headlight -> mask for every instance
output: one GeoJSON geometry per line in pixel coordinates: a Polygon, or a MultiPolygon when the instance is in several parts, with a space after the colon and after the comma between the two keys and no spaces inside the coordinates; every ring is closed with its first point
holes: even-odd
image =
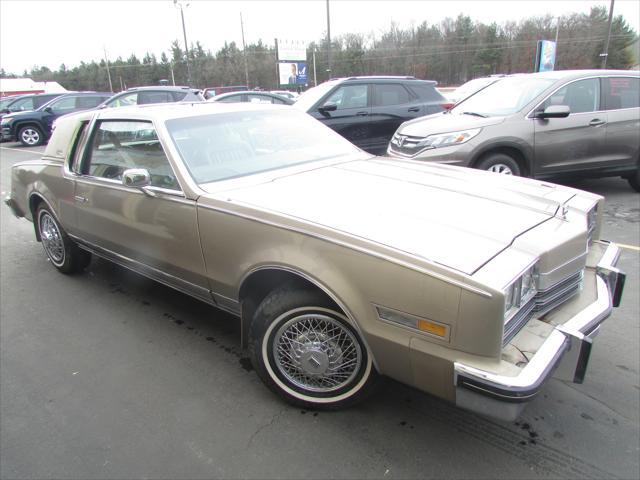
{"type": "Polygon", "coordinates": [[[7,125],[11,123],[14,119],[15,118],[9,117],[3,117],[0,123],[0,125],[7,125]]]}
{"type": "Polygon", "coordinates": [[[465,143],[480,133],[481,129],[474,129],[470,130],[467,130],[431,135],[419,142],[417,146],[423,148],[436,148],[455,145],[459,145],[465,143]]]}
{"type": "Polygon", "coordinates": [[[597,211],[598,205],[596,204],[587,214],[587,232],[588,244],[591,244],[593,239],[593,235],[596,229],[597,225],[597,211]]]}
{"type": "Polygon", "coordinates": [[[505,298],[505,319],[509,318],[531,299],[537,294],[537,266],[534,265],[530,267],[519,277],[506,288],[504,292],[505,298]]]}

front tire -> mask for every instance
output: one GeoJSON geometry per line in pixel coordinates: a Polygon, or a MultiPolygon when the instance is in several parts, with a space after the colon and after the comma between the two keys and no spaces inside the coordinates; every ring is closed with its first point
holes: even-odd
{"type": "Polygon", "coordinates": [[[18,140],[25,146],[31,147],[32,146],[38,146],[44,143],[44,136],[42,132],[38,127],[29,125],[24,127],[20,128],[18,135],[18,140]]]}
{"type": "Polygon", "coordinates": [[[273,391],[295,406],[312,409],[333,410],[348,407],[362,400],[371,393],[378,379],[372,360],[359,334],[330,300],[316,292],[297,288],[290,285],[273,291],[262,301],[254,315],[249,334],[249,348],[253,365],[262,381],[273,391]]]}
{"type": "Polygon", "coordinates": [[[514,158],[506,154],[500,153],[495,153],[489,155],[480,162],[477,166],[478,169],[489,171],[505,175],[509,175],[520,176],[522,172],[518,163],[514,158]]]}
{"type": "Polygon", "coordinates": [[[37,227],[43,247],[47,256],[53,265],[61,272],[67,274],[80,272],[88,266],[91,260],[91,254],[81,249],[76,243],[71,240],[59,224],[55,216],[45,204],[41,204],[38,208],[36,214],[37,227]]]}

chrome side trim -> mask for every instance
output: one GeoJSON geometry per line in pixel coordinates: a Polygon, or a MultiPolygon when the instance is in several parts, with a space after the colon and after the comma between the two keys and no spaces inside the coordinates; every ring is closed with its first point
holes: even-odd
{"type": "Polygon", "coordinates": [[[218,306],[213,297],[210,290],[177,277],[155,268],[147,265],[115,252],[105,249],[71,234],[68,234],[73,240],[77,242],[78,246],[98,256],[142,275],[214,306],[218,306]]]}
{"type": "Polygon", "coordinates": [[[211,291],[211,295],[215,301],[217,306],[222,309],[239,317],[241,316],[241,306],[238,301],[220,294],[211,291]]]}
{"type": "Polygon", "coordinates": [[[460,362],[454,362],[454,371],[453,380],[456,387],[456,405],[505,420],[515,420],[524,406],[515,408],[507,404],[527,402],[535,396],[546,379],[557,369],[556,374],[559,378],[581,383],[586,371],[592,342],[602,322],[609,317],[615,304],[613,299],[617,292],[621,292],[625,276],[614,266],[619,254],[619,248],[614,244],[609,244],[596,269],[596,283],[597,299],[575,315],[568,321],[554,329],[525,367],[515,376],[500,375],[470,366],[460,362]]]}
{"type": "MultiPolygon", "coordinates": [[[[493,297],[491,293],[487,291],[460,281],[452,279],[443,275],[417,266],[411,263],[400,260],[396,258],[345,242],[340,240],[299,228],[292,227],[253,216],[236,212],[226,209],[199,204],[197,208],[201,208],[242,218],[278,228],[298,233],[310,237],[315,238],[375,257],[395,264],[418,272],[474,293],[489,298],[493,297]]],[[[405,252],[398,252],[422,262],[426,260],[412,255],[405,252]]],[[[356,238],[346,233],[333,230],[338,234],[352,238],[356,238]]],[[[359,238],[359,240],[374,244],[374,242],[359,238]]],[[[286,218],[292,218],[287,216],[281,215],[286,218]]]]}

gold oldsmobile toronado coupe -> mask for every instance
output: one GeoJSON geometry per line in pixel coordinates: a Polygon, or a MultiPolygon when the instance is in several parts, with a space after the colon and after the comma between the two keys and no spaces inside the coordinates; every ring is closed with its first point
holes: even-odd
{"type": "Polygon", "coordinates": [[[382,374],[448,400],[461,407],[506,420],[514,419],[551,376],[582,383],[594,337],[621,297],[625,276],[616,267],[619,250],[614,244],[599,239],[604,198],[589,193],[544,182],[455,167],[368,155],[306,114],[281,106],[200,103],[140,106],[84,112],[60,118],[42,159],[14,165],[8,205],[16,215],[33,221],[36,235],[53,266],[65,274],[81,272],[96,254],[240,317],[243,345],[249,349],[255,369],[266,385],[290,402],[306,408],[331,409],[348,406],[365,397],[382,374]]]}

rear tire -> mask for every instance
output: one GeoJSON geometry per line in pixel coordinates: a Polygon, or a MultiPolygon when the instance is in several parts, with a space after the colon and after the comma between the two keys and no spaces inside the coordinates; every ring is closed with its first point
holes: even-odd
{"type": "Polygon", "coordinates": [[[509,155],[501,153],[494,153],[489,155],[479,162],[476,168],[501,174],[519,176],[522,174],[521,169],[517,161],[509,155]]]}
{"type": "Polygon", "coordinates": [[[76,243],[72,241],[61,227],[56,217],[44,203],[37,208],[36,215],[37,226],[43,247],[47,256],[53,265],[61,272],[67,274],[82,272],[89,264],[91,260],[91,253],[81,249],[76,243]]]}
{"type": "Polygon", "coordinates": [[[334,410],[348,407],[366,398],[373,390],[379,378],[367,349],[359,334],[330,300],[317,292],[300,289],[290,284],[274,290],[265,297],[254,314],[249,333],[249,349],[254,367],[262,381],[272,390],[289,403],[298,407],[320,410],[334,410]]]}
{"type": "Polygon", "coordinates": [[[34,146],[38,146],[44,143],[44,136],[41,130],[35,126],[29,125],[21,128],[18,133],[18,140],[25,146],[29,147],[34,146]]]}

